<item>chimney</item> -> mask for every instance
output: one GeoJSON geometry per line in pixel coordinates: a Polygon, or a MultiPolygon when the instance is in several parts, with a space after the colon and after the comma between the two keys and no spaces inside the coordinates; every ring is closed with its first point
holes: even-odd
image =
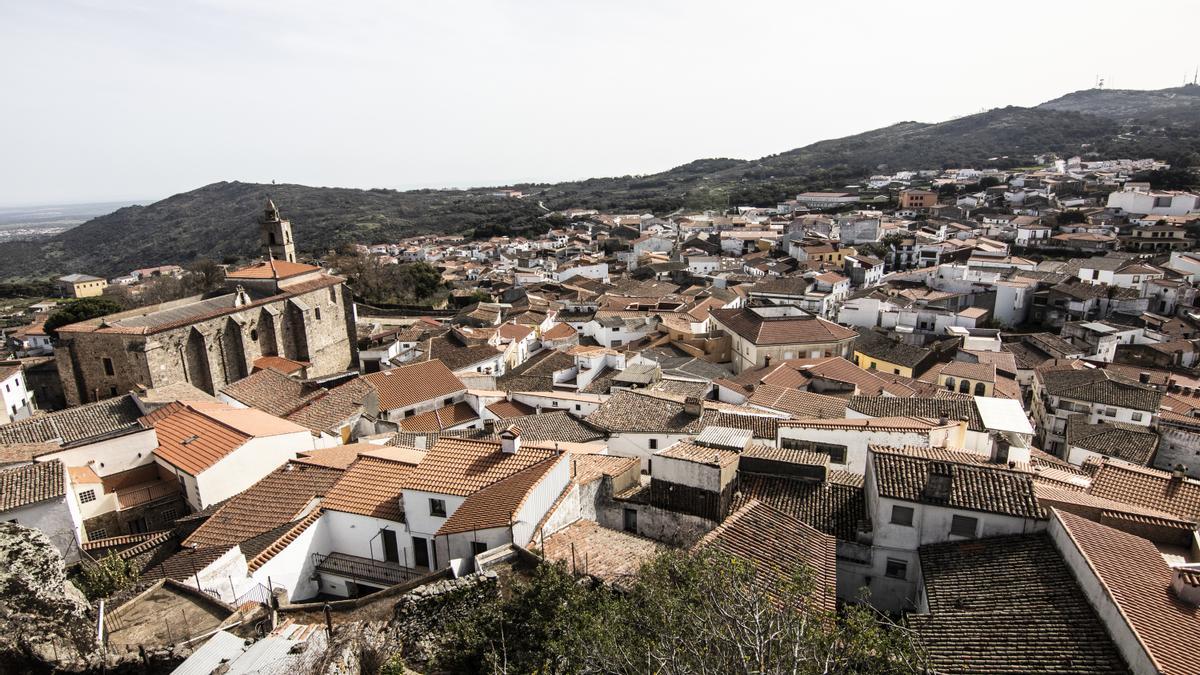
{"type": "Polygon", "coordinates": [[[1176,480],[1181,481],[1185,478],[1186,474],[1187,467],[1182,464],[1177,464],[1173,469],[1171,473],[1171,478],[1174,482],[1176,480]]]}
{"type": "Polygon", "coordinates": [[[501,451],[506,454],[516,454],[520,448],[520,429],[514,425],[511,425],[500,433],[501,445],[501,451]]]}
{"type": "Polygon", "coordinates": [[[945,462],[929,462],[928,467],[927,480],[922,495],[931,502],[946,502],[950,496],[952,484],[952,464],[945,462]]]}
{"type": "Polygon", "coordinates": [[[764,367],[770,367],[772,358],[769,354],[764,356],[764,367]]]}
{"type": "Polygon", "coordinates": [[[1150,373],[1146,372],[1139,372],[1139,382],[1143,384],[1150,384],[1150,373]]]}
{"type": "Polygon", "coordinates": [[[687,396],[684,401],[684,413],[693,417],[700,417],[702,413],[702,405],[700,399],[694,396],[687,396]]]}
{"type": "Polygon", "coordinates": [[[946,426],[949,422],[949,412],[943,409],[940,413],[938,421],[940,426],[946,426]]]}
{"type": "Polygon", "coordinates": [[[1200,605],[1200,564],[1185,564],[1174,568],[1173,571],[1171,588],[1178,599],[1194,606],[1200,605]]]}

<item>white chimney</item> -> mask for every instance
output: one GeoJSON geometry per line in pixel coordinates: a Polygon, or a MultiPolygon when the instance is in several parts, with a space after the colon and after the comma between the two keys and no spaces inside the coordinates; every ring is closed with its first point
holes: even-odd
{"type": "Polygon", "coordinates": [[[511,425],[500,433],[501,445],[501,451],[506,454],[514,454],[518,452],[520,448],[520,430],[515,425],[511,425]]]}

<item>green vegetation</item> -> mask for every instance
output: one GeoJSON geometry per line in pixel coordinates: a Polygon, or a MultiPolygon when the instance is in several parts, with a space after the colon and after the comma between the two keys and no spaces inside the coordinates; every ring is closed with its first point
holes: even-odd
{"type": "Polygon", "coordinates": [[[95,563],[82,565],[81,573],[75,582],[90,600],[96,600],[109,597],[115,593],[131,587],[139,580],[138,568],[115,554],[111,553],[95,563]]]}
{"type": "Polygon", "coordinates": [[[433,304],[446,290],[439,271],[427,263],[422,262],[401,264],[386,264],[377,256],[359,254],[353,247],[348,247],[329,261],[337,273],[345,276],[357,297],[370,304],[433,304]]]}
{"type": "Polygon", "coordinates": [[[57,329],[63,326],[111,314],[123,310],[122,305],[110,298],[104,297],[91,297],[74,300],[58,307],[51,313],[44,326],[46,333],[55,338],[57,329]]]}
{"type": "Polygon", "coordinates": [[[434,669],[455,672],[579,673],[584,672],[627,673],[865,673],[920,673],[924,656],[907,631],[861,606],[849,606],[838,616],[809,602],[811,581],[801,575],[781,581],[744,561],[714,552],[689,553],[667,552],[645,565],[622,592],[581,583],[561,564],[542,564],[528,582],[515,581],[511,591],[462,616],[440,631],[441,643],[434,669]]]}

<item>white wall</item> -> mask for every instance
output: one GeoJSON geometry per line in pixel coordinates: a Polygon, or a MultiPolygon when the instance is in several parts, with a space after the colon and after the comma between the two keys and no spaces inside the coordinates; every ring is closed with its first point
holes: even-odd
{"type": "Polygon", "coordinates": [[[609,454],[640,459],[642,472],[649,472],[651,467],[651,457],[657,450],[666,448],[681,440],[689,438],[687,434],[622,433],[618,433],[611,436],[608,440],[608,448],[609,454]],[[651,439],[657,441],[655,449],[649,448],[651,439]]]}
{"type": "Polygon", "coordinates": [[[38,457],[36,461],[49,461],[55,459],[62,461],[65,466],[79,467],[91,464],[93,470],[100,476],[107,476],[154,462],[153,451],[158,445],[157,435],[154,429],[150,428],[84,445],[60,450],[38,457]]]}
{"type": "Polygon", "coordinates": [[[299,431],[280,435],[253,438],[199,474],[196,478],[199,505],[201,509],[242,492],[290,459],[296,458],[298,452],[314,450],[316,445],[310,431],[299,431]]]}
{"type": "Polygon", "coordinates": [[[520,546],[527,546],[535,535],[536,528],[570,483],[570,465],[569,454],[562,454],[555,464],[531,490],[515,516],[512,530],[514,543],[520,546]]]}
{"type": "Polygon", "coordinates": [[[337,511],[326,510],[321,517],[326,523],[328,550],[319,550],[313,552],[324,554],[338,552],[381,561],[385,560],[382,539],[379,534],[382,529],[390,529],[396,533],[399,562],[409,567],[413,567],[414,559],[409,532],[406,524],[368,516],[337,511]]]}
{"type": "Polygon", "coordinates": [[[585,416],[597,410],[607,397],[606,395],[581,395],[577,398],[568,396],[558,397],[550,393],[540,394],[513,392],[512,399],[535,408],[541,406],[544,411],[565,410],[579,416],[585,416]]]}
{"type": "Polygon", "coordinates": [[[23,507],[0,513],[0,521],[14,521],[20,525],[42,531],[50,540],[69,565],[79,560],[78,542],[82,541],[81,527],[78,514],[73,511],[73,496],[69,489],[63,497],[27,505],[23,507]]]}
{"type": "Polygon", "coordinates": [[[323,517],[312,524],[294,540],[253,573],[251,579],[268,587],[268,578],[273,586],[287,588],[289,601],[294,602],[311,598],[320,591],[316,582],[312,580],[314,567],[311,552],[325,549],[328,545],[328,533],[323,517]]]}

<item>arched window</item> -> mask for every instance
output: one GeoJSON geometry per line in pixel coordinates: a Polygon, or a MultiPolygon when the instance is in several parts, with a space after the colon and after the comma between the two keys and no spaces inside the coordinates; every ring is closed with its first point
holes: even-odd
{"type": "Polygon", "coordinates": [[[974,396],[984,396],[986,389],[984,382],[979,382],[975,384],[974,391],[974,396]]]}
{"type": "Polygon", "coordinates": [[[965,379],[960,381],[959,390],[960,393],[970,393],[970,381],[965,379]]]}
{"type": "Polygon", "coordinates": [[[946,389],[952,392],[955,390],[956,381],[954,377],[947,377],[945,383],[946,381],[946,389]]]}

